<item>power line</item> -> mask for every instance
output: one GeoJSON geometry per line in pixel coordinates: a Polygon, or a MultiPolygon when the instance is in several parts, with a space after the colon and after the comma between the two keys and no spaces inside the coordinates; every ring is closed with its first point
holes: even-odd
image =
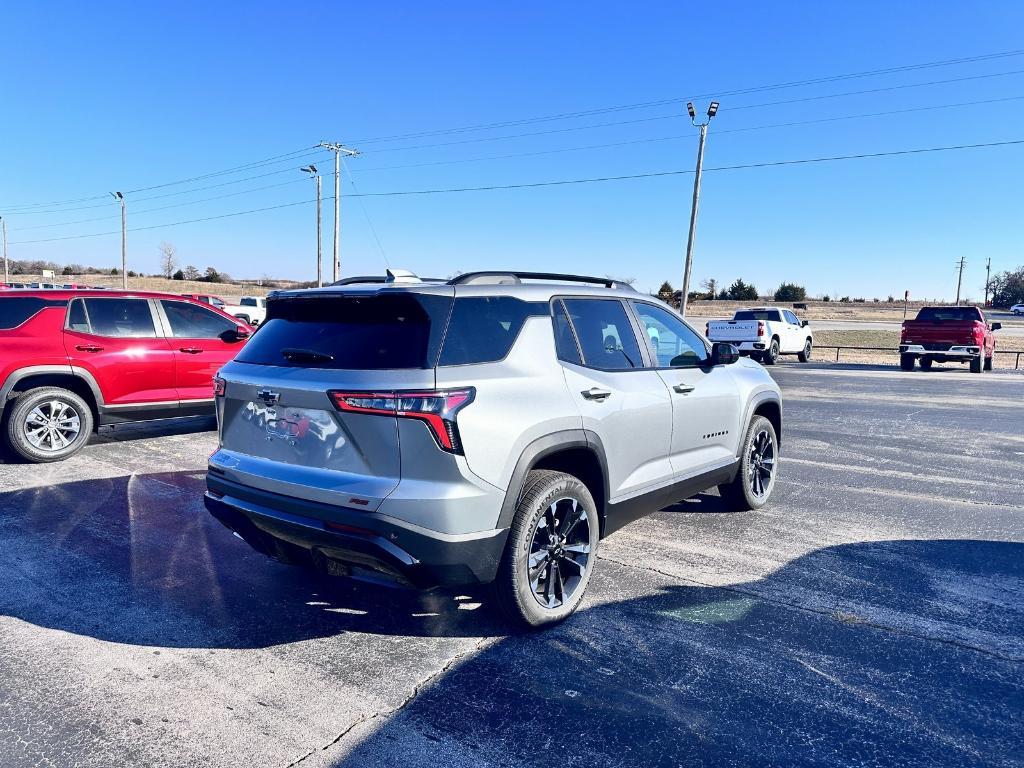
{"type": "MultiPolygon", "coordinates": [[[[692,133],[674,135],[553,149],[528,152],[434,161],[419,163],[388,166],[374,166],[357,168],[356,173],[417,168],[444,165],[541,156],[571,152],[611,148],[692,138],[692,133]]],[[[736,128],[717,131],[716,135],[809,125],[875,117],[886,117],[897,114],[920,112],[997,103],[1024,99],[1024,95],[937,105],[930,105],[901,109],[838,116],[808,120],[736,128]]]]}
{"type": "Polygon", "coordinates": [[[605,107],[529,118],[387,136],[358,139],[355,143],[366,144],[492,129],[496,128],[577,118],[620,111],[683,103],[688,100],[733,96],[812,85],[933,68],[994,60],[1024,55],[1024,49],[1002,52],[876,69],[730,90],[719,89],[714,92],[686,97],[681,96],[631,104],[605,107]]]}
{"type": "MultiPolygon", "coordinates": [[[[291,167],[265,173],[206,186],[149,196],[133,198],[138,202],[161,199],[183,195],[192,194],[196,192],[209,190],[260,179],[284,173],[292,173],[295,169],[291,167]]],[[[110,207],[106,204],[39,211],[20,212],[19,216],[32,215],[46,215],[58,213],[65,213],[82,210],[90,210],[110,207]]],[[[290,163],[302,163],[311,156],[301,157],[290,158],[290,163]]],[[[317,154],[314,158],[321,157],[317,154]]]]}
{"type": "MultiPolygon", "coordinates": [[[[476,143],[514,139],[634,124],[656,121],[687,118],[683,112],[659,115],[622,121],[605,122],[580,126],[569,126],[561,128],[498,136],[480,137],[444,142],[396,147],[388,147],[372,150],[372,153],[404,151],[454,146],[476,143]]],[[[793,100],[726,107],[722,107],[721,111],[730,112],[802,102],[806,102],[892,91],[969,81],[988,78],[1024,74],[1024,70],[1012,71],[950,79],[931,81],[878,88],[813,96],[793,100]]]]}
{"type": "MultiPolygon", "coordinates": [[[[1020,145],[1024,145],[1024,138],[993,142],[964,144],[869,153],[839,155],[721,166],[705,168],[705,172],[788,166],[840,161],[902,156],[938,152],[1020,145]]],[[[351,197],[387,197],[536,188],[662,177],[692,174],[693,170],[686,169],[624,175],[513,184],[452,188],[359,193],[351,197]]],[[[132,228],[127,231],[144,231],[215,220],[287,208],[312,203],[316,200],[303,200],[290,203],[187,220],[132,228]]],[[[116,234],[120,231],[111,231],[9,243],[13,245],[40,243],[88,238],[116,234]]]]}
{"type": "MultiPolygon", "coordinates": [[[[730,90],[716,90],[716,96],[734,96],[920,70],[990,61],[1024,55],[1024,49],[882,68],[730,90]]],[[[706,98],[713,94],[702,94],[694,96],[662,99],[537,117],[364,139],[360,143],[374,143],[430,136],[460,133],[582,117],[684,102],[687,98],[692,99],[706,98]]],[[[280,162],[294,161],[296,156],[319,148],[312,146],[221,170],[155,185],[126,190],[130,194],[190,183],[280,162]]],[[[736,107],[731,109],[746,109],[868,93],[1014,74],[1019,71],[876,89],[736,107]]],[[[1,206],[8,213],[36,213],[30,209],[70,205],[104,199],[105,194],[47,202],[12,204],[1,206]]],[[[580,130],[679,117],[675,114],[643,119],[556,130],[580,130]]],[[[394,151],[442,146],[463,142],[396,148],[376,151],[394,151]]],[[[513,136],[471,140],[478,141],[541,135],[546,131],[513,136]]],[[[64,208],[65,212],[87,208],[64,208]]]]}
{"type": "MultiPolygon", "coordinates": [[[[280,183],[262,186],[230,193],[164,206],[133,211],[133,216],[188,206],[276,188],[302,182],[301,178],[280,183]]],[[[108,220],[114,216],[104,216],[93,218],[24,227],[20,227],[13,231],[24,231],[42,229],[108,220]]]]}
{"type": "Polygon", "coordinates": [[[379,236],[361,196],[358,192],[358,188],[345,160],[341,159],[341,164],[357,197],[357,201],[363,213],[364,217],[376,243],[379,251],[386,266],[390,267],[390,263],[379,236]]]}
{"type": "MultiPolygon", "coordinates": [[[[197,176],[152,186],[126,190],[126,194],[132,194],[196,181],[251,169],[285,161],[295,161],[294,155],[306,154],[318,148],[313,146],[234,167],[197,176]]],[[[106,199],[106,194],[88,197],[59,201],[53,201],[44,203],[14,204],[2,206],[4,210],[10,212],[27,213],[17,209],[26,209],[57,206],[102,199],[106,199]]]]}

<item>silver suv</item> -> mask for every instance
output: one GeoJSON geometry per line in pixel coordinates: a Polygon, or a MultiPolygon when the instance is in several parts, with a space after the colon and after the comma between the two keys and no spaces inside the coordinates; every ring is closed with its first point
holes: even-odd
{"type": "Polygon", "coordinates": [[[562,620],[578,606],[592,575],[600,540],[634,519],[715,486],[734,508],[755,509],[767,503],[776,481],[782,418],[780,390],[759,363],[742,358],[731,344],[711,344],[666,305],[613,280],[542,273],[473,272],[443,283],[397,272],[385,278],[355,278],[321,289],[275,292],[268,298],[266,322],[216,380],[219,448],[210,458],[205,503],[212,514],[259,551],[284,562],[310,565],[330,573],[371,580],[383,578],[419,587],[489,583],[496,603],[514,620],[535,626],[562,620]]]}

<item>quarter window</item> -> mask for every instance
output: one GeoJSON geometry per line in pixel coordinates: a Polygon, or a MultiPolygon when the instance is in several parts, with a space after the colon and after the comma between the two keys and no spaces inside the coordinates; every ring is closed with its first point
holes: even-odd
{"type": "Polygon", "coordinates": [[[568,313],[580,347],[585,365],[603,370],[620,370],[638,368],[643,366],[640,350],[631,324],[622,302],[614,299],[565,299],[564,305],[568,313]]]}
{"type": "Polygon", "coordinates": [[[633,303],[644,329],[652,356],[658,367],[665,368],[674,367],[699,367],[709,362],[707,349],[700,336],[675,315],[667,310],[647,303],[633,303]]]}
{"type": "Polygon", "coordinates": [[[224,334],[235,329],[236,324],[221,315],[191,303],[185,302],[163,300],[161,303],[171,328],[171,335],[176,338],[212,339],[220,337],[224,334]]]}
{"type": "Polygon", "coordinates": [[[455,299],[438,364],[444,366],[491,362],[503,359],[509,352],[527,318],[532,315],[548,314],[548,304],[531,303],[512,297],[495,296],[491,297],[462,297],[455,299]]]}
{"type": "Polygon", "coordinates": [[[148,300],[142,299],[96,299],[84,299],[92,334],[109,337],[149,338],[157,336],[148,300]]]}
{"type": "Polygon", "coordinates": [[[0,300],[0,329],[12,329],[18,327],[43,309],[49,307],[66,305],[66,300],[52,300],[35,297],[4,296],[0,300]]]}

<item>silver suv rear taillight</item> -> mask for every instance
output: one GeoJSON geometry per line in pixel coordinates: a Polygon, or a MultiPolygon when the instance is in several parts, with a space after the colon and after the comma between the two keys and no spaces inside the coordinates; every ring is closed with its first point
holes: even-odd
{"type": "Polygon", "coordinates": [[[472,402],[475,396],[475,387],[453,390],[431,390],[372,392],[328,391],[328,395],[339,410],[346,412],[370,414],[412,419],[423,421],[429,428],[440,448],[450,453],[463,454],[456,419],[458,412],[472,402]]]}

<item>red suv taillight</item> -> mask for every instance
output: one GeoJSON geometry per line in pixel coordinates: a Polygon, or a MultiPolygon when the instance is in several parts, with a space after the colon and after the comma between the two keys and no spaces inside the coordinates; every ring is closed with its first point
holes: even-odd
{"type": "Polygon", "coordinates": [[[215,397],[221,397],[225,395],[226,385],[225,380],[218,376],[214,378],[214,393],[215,397]]]}
{"type": "Polygon", "coordinates": [[[426,424],[442,450],[457,454],[463,453],[456,420],[457,414],[475,398],[475,388],[470,387],[456,390],[430,390],[378,392],[357,392],[329,391],[328,394],[339,411],[381,415],[420,420],[426,424]]]}

